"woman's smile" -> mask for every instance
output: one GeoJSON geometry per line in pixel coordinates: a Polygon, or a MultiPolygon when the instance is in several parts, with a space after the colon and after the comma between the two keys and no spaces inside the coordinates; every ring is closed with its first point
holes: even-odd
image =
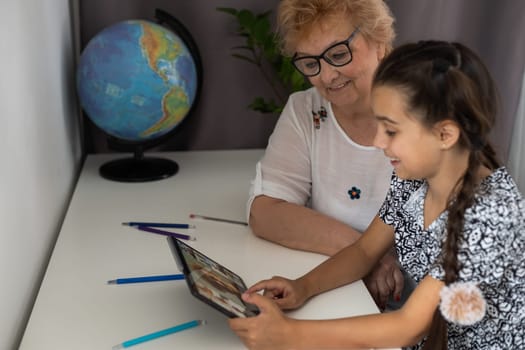
{"type": "Polygon", "coordinates": [[[328,86],[327,89],[332,92],[337,92],[348,86],[352,81],[353,80],[348,80],[348,81],[337,84],[331,85],[333,86],[328,86]]]}

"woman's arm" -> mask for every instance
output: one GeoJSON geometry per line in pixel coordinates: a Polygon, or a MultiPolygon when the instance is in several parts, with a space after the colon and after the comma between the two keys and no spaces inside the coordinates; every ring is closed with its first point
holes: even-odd
{"type": "Polygon", "coordinates": [[[333,255],[340,250],[354,242],[360,237],[360,233],[351,227],[339,221],[304,206],[291,203],[263,195],[255,198],[251,207],[249,221],[251,229],[257,236],[290,248],[320,253],[327,255],[333,255]]]}

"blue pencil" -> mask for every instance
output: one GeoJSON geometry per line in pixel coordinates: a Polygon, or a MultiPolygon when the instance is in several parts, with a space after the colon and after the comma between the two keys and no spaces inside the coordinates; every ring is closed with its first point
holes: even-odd
{"type": "Polygon", "coordinates": [[[194,320],[189,322],[185,323],[169,328],[152,333],[129,340],[125,341],[112,347],[113,350],[121,349],[129,347],[164,336],[178,332],[198,326],[207,322],[200,320],[194,320]]]}
{"type": "Polygon", "coordinates": [[[184,274],[175,274],[173,275],[163,275],[151,276],[137,277],[123,278],[119,278],[112,280],[107,281],[108,284],[125,284],[136,283],[153,282],[173,280],[184,280],[184,274]]]}
{"type": "Polygon", "coordinates": [[[174,223],[166,223],[146,222],[123,222],[122,225],[131,226],[141,226],[158,227],[171,228],[175,228],[186,229],[195,228],[195,225],[186,224],[174,223]]]}

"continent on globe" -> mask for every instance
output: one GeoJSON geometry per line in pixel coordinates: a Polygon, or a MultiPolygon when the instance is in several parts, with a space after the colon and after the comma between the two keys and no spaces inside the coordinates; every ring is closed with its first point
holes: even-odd
{"type": "Polygon", "coordinates": [[[159,138],[174,129],[187,115],[195,100],[198,82],[195,61],[184,42],[172,31],[160,25],[144,20],[128,20],[113,25],[104,29],[89,41],[81,55],[77,72],[77,89],[81,106],[94,124],[108,134],[119,139],[136,142],[141,142],[159,138]]]}

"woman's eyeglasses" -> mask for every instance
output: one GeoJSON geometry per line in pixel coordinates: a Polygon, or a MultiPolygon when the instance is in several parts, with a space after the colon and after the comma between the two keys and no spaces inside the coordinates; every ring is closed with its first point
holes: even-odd
{"type": "Polygon", "coordinates": [[[297,53],[292,57],[292,62],[296,69],[306,77],[312,77],[318,75],[321,69],[321,64],[320,59],[324,60],[331,65],[337,67],[343,66],[351,62],[353,57],[352,52],[349,45],[359,31],[359,27],[357,27],[346,40],[337,43],[327,48],[320,56],[305,56],[297,57],[297,53]]]}

